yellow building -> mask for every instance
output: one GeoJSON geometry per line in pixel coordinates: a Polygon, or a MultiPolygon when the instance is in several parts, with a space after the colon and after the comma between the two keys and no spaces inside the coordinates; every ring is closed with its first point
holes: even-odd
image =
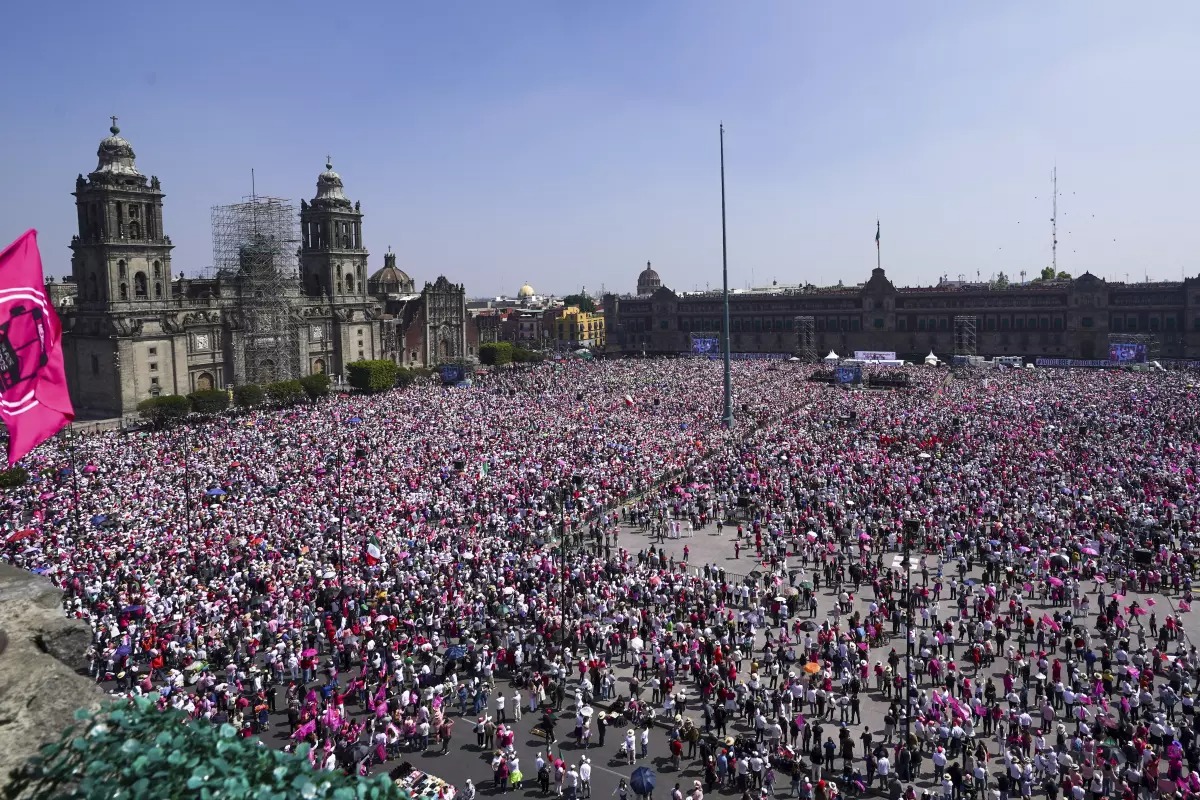
{"type": "Polygon", "coordinates": [[[571,350],[582,348],[589,349],[603,347],[605,343],[605,320],[602,312],[585,312],[580,310],[578,306],[568,306],[561,310],[554,321],[555,344],[558,349],[571,350]]]}

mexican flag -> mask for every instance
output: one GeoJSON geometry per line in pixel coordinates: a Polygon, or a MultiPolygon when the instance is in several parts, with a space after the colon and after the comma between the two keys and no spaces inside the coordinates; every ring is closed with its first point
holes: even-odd
{"type": "Polygon", "coordinates": [[[383,559],[379,541],[373,534],[370,538],[366,548],[366,561],[369,566],[373,566],[381,563],[383,559]]]}

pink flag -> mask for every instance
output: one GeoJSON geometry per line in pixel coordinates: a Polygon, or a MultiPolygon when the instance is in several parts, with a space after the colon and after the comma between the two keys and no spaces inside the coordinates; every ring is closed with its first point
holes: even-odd
{"type": "Polygon", "coordinates": [[[61,344],[61,323],[45,292],[42,265],[36,242],[36,231],[30,229],[0,254],[0,413],[9,433],[8,458],[10,467],[39,444],[54,435],[75,416],[69,396],[61,344]]]}

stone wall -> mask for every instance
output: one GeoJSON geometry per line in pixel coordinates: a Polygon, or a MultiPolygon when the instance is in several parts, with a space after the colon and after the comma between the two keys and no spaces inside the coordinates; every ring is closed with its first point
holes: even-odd
{"type": "Polygon", "coordinates": [[[87,667],[84,653],[91,641],[91,628],[87,622],[64,617],[60,592],[46,579],[0,562],[0,679],[0,787],[7,783],[10,770],[35,753],[41,744],[56,738],[72,723],[75,710],[81,707],[95,707],[104,700],[104,693],[81,671],[87,667]]]}

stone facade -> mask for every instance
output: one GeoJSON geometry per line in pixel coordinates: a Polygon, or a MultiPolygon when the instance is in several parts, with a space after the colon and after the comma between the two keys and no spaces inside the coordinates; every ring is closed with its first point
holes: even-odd
{"type": "Polygon", "coordinates": [[[368,278],[369,255],[363,245],[361,206],[347,199],[341,179],[329,163],[318,177],[316,197],[300,205],[299,274],[273,283],[272,297],[265,298],[262,279],[247,267],[220,270],[211,278],[176,278],[173,274],[170,239],[165,233],[162,190],[158,178],[140,174],[132,147],[113,122],[110,135],[100,143],[97,169],[77,178],[75,193],[79,233],[72,240],[72,278],[46,287],[63,320],[66,369],[73,402],[80,418],[122,417],[135,411],[139,401],[161,394],[178,394],[317,373],[344,374],[346,363],[362,359],[390,358],[409,366],[431,366],[451,358],[474,358],[478,340],[474,325],[467,324],[464,288],[441,277],[414,294],[411,279],[395,269],[395,256],[389,253],[384,268],[368,278]],[[255,333],[265,311],[274,317],[271,337],[255,333]]]}
{"type": "MultiPolygon", "coordinates": [[[[986,284],[946,283],[930,287],[896,287],[878,267],[865,284],[849,287],[796,287],[731,292],[730,298],[730,347],[734,353],[790,353],[796,350],[795,316],[814,316],[817,351],[835,350],[843,356],[857,350],[896,351],[902,358],[920,358],[931,351],[944,356],[955,352],[955,316],[975,316],[978,354],[1081,359],[1106,359],[1110,335],[1147,335],[1156,339],[1158,359],[1200,360],[1200,276],[1176,282],[1114,283],[1086,273],[1077,278],[995,286],[986,284]]],[[[645,281],[638,279],[638,295],[606,295],[607,351],[616,354],[689,352],[691,335],[719,337],[724,309],[721,292],[676,293],[663,285],[644,295],[645,281]]]]}

